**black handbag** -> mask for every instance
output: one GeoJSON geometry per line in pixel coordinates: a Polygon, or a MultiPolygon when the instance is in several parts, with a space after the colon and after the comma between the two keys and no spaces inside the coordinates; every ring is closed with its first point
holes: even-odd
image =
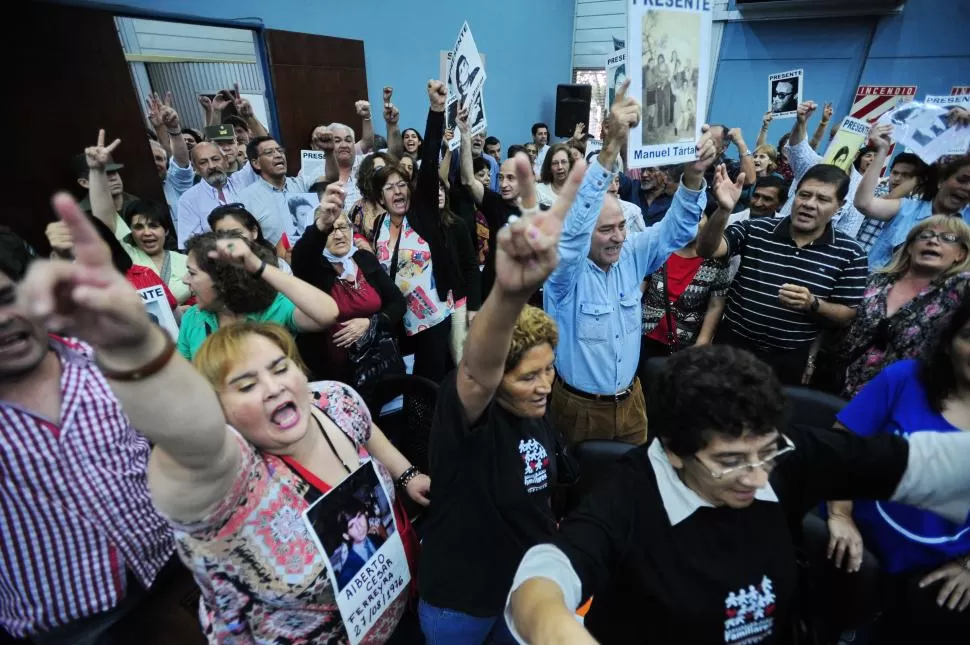
{"type": "Polygon", "coordinates": [[[380,315],[376,314],[371,317],[369,330],[349,348],[348,354],[353,367],[353,386],[366,399],[383,377],[402,375],[406,373],[406,368],[395,339],[392,333],[379,327],[380,315]]]}

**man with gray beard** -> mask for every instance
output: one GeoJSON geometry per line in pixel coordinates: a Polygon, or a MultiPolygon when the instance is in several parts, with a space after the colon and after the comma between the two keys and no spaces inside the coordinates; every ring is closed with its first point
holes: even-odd
{"type": "Polygon", "coordinates": [[[191,158],[194,170],[203,179],[182,195],[178,203],[178,217],[176,224],[179,248],[183,249],[187,240],[193,236],[210,230],[207,219],[211,211],[219,206],[240,201],[239,194],[247,184],[241,184],[227,173],[228,161],[220,149],[210,141],[195,145],[191,153],[191,158]]]}

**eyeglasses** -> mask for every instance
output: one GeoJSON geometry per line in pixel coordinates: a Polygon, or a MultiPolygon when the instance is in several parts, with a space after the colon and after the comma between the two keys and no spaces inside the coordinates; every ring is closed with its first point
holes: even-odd
{"type": "Polygon", "coordinates": [[[708,470],[713,478],[719,480],[729,478],[736,478],[748,473],[753,472],[757,467],[769,474],[776,467],[780,457],[795,451],[796,447],[794,443],[785,435],[781,434],[778,439],[784,444],[777,451],[770,456],[760,461],[756,462],[743,464],[739,466],[718,470],[713,469],[702,461],[697,455],[694,455],[694,459],[708,470]]]}
{"type": "Polygon", "coordinates": [[[916,240],[923,241],[933,240],[934,239],[946,244],[955,245],[960,243],[960,239],[957,234],[950,232],[943,232],[939,233],[931,230],[923,230],[916,236],[916,240]]]}
{"type": "Polygon", "coordinates": [[[347,235],[351,232],[351,227],[344,225],[334,226],[331,233],[335,233],[339,232],[343,235],[347,235]]]}
{"type": "Polygon", "coordinates": [[[383,191],[387,192],[391,192],[395,189],[403,191],[408,187],[408,183],[404,181],[400,181],[392,184],[387,184],[383,187],[383,191]]]}
{"type": "Polygon", "coordinates": [[[278,148],[267,149],[260,152],[258,156],[262,157],[265,156],[272,156],[278,153],[278,154],[285,157],[285,149],[282,147],[276,147],[278,148]]]}

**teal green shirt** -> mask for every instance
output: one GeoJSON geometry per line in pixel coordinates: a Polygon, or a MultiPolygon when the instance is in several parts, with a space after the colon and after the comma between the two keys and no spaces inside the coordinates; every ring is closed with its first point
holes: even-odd
{"type": "MultiPolygon", "coordinates": [[[[196,305],[192,305],[183,315],[179,329],[178,350],[187,360],[192,360],[195,354],[208,336],[219,328],[218,316],[212,312],[202,310],[196,305]]],[[[279,292],[269,307],[262,311],[245,315],[245,319],[257,322],[269,322],[278,324],[284,327],[294,334],[300,331],[294,320],[295,304],[279,292]]]]}

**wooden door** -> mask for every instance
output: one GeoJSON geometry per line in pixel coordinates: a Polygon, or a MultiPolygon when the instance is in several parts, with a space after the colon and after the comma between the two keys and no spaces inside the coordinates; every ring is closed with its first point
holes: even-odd
{"type": "Polygon", "coordinates": [[[14,183],[8,186],[6,207],[0,210],[0,219],[44,254],[49,250],[43,228],[54,218],[48,201],[57,190],[68,190],[80,198],[84,195],[71,169],[71,157],[97,141],[98,128],[106,128],[108,140],[122,139],[114,160],[125,165],[121,173],[126,192],[165,204],[164,195],[152,160],[141,103],[136,94],[111,12],[36,2],[20,3],[18,10],[27,18],[18,20],[15,28],[7,29],[7,51],[14,54],[7,66],[9,95],[6,100],[9,159],[13,159],[14,183]]]}
{"type": "MultiPolygon", "coordinates": [[[[295,175],[300,167],[300,149],[309,149],[312,130],[318,125],[336,122],[347,124],[360,136],[362,123],[355,110],[355,101],[367,98],[367,84],[363,41],[275,30],[266,30],[264,34],[277,110],[280,142],[287,152],[288,174],[295,175]]],[[[383,108],[378,105],[373,111],[378,112],[383,108]]]]}

